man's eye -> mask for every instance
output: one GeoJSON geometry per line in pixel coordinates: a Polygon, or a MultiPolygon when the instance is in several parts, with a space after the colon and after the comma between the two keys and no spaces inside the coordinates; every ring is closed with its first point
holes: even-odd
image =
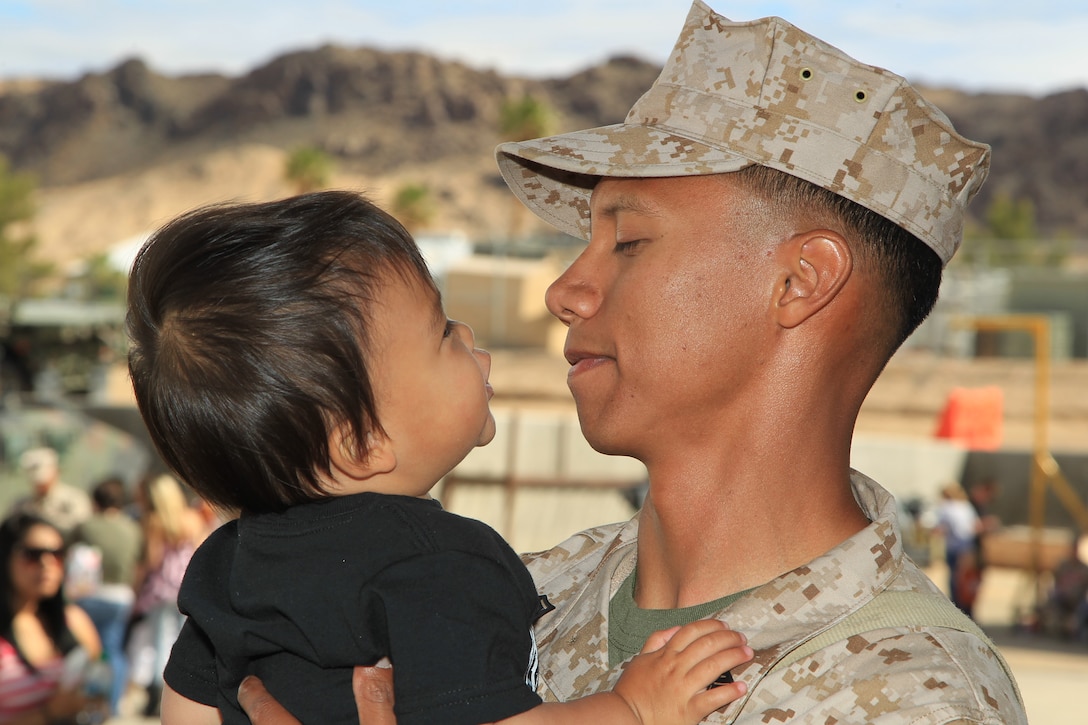
{"type": "Polygon", "coordinates": [[[620,254],[632,254],[642,242],[644,240],[638,239],[636,240],[621,242],[617,242],[614,247],[615,251],[620,254]]]}

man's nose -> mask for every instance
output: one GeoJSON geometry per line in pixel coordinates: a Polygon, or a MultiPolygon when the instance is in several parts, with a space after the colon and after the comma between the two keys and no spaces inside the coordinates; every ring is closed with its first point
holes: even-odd
{"type": "Polygon", "coordinates": [[[593,316],[599,309],[602,299],[602,288],[598,278],[597,264],[587,248],[549,287],[545,296],[546,305],[551,314],[568,326],[577,318],[585,319],[593,316]]]}

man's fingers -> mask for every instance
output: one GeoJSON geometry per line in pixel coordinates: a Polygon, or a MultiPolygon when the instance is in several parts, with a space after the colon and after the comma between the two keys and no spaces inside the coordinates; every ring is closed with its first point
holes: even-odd
{"type": "Polygon", "coordinates": [[[238,692],[239,703],[254,725],[300,725],[299,721],[295,718],[272,697],[259,679],[253,676],[247,676],[240,684],[238,692]]]}
{"type": "Polygon", "coordinates": [[[354,668],[352,681],[353,691],[359,715],[360,725],[395,725],[396,719],[393,710],[394,699],[393,672],[392,668],[379,666],[365,667],[360,666],[354,668]]]}

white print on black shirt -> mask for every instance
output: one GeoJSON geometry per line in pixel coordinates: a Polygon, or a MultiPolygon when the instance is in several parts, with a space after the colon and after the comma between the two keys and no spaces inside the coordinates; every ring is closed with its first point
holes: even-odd
{"type": "Polygon", "coordinates": [[[535,691],[539,673],[538,649],[534,631],[530,628],[530,633],[531,647],[529,657],[529,661],[525,675],[525,684],[535,691]]]}

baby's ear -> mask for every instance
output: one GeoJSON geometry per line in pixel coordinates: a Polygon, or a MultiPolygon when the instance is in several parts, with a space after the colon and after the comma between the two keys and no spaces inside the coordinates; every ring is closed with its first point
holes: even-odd
{"type": "Polygon", "coordinates": [[[373,476],[390,472],[396,468],[396,457],[390,440],[383,433],[371,431],[365,437],[366,449],[359,451],[358,440],[346,426],[341,426],[331,435],[329,444],[330,464],[334,471],[355,480],[364,480],[373,476]]]}

